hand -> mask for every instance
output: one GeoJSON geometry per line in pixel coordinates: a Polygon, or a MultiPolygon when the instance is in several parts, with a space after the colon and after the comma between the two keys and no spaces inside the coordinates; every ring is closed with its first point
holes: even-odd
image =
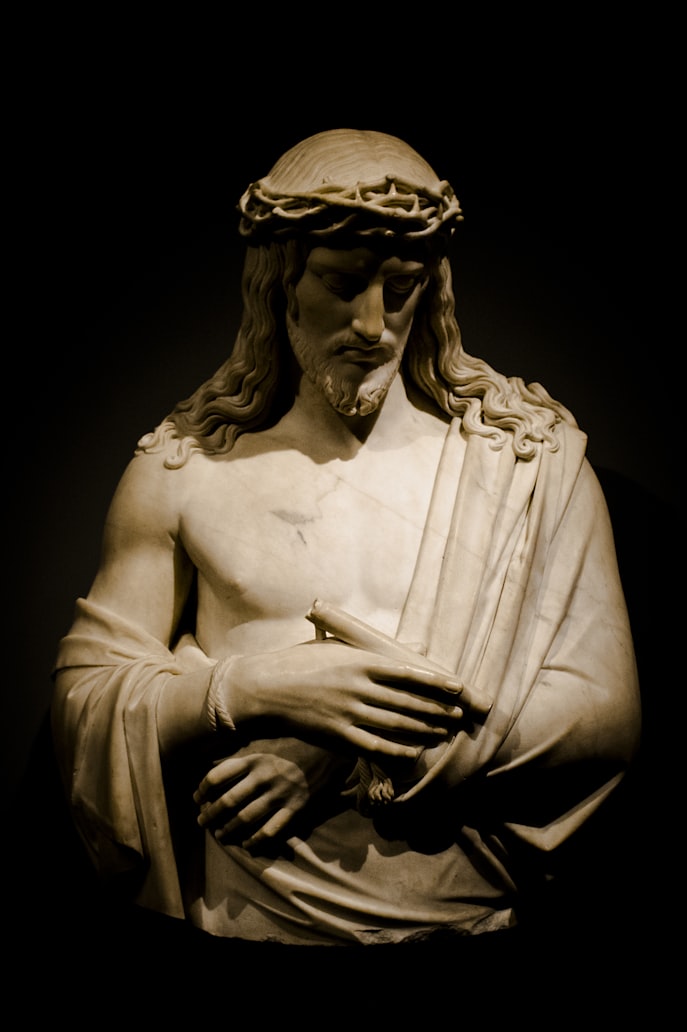
{"type": "Polygon", "coordinates": [[[416,759],[423,748],[437,744],[454,733],[464,714],[459,700],[464,687],[453,677],[423,665],[422,658],[405,660],[390,659],[331,638],[309,642],[271,653],[238,657],[222,662],[216,671],[223,704],[238,728],[256,722],[262,727],[269,726],[269,737],[294,734],[308,739],[342,742],[353,751],[374,756],[416,759]]]}
{"type": "Polygon", "coordinates": [[[282,837],[308,803],[329,784],[337,767],[341,765],[341,759],[319,747],[294,739],[276,739],[265,742],[256,742],[217,763],[203,779],[193,798],[200,805],[199,824],[212,832],[221,844],[236,844],[252,850],[261,844],[282,837]]]}

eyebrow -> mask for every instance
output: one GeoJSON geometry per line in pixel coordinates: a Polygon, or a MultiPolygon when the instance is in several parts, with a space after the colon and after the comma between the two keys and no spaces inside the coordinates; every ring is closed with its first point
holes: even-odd
{"type": "Polygon", "coordinates": [[[308,264],[314,272],[338,271],[351,275],[365,275],[371,268],[378,269],[391,260],[397,260],[399,264],[398,268],[391,274],[411,274],[423,271],[426,267],[426,263],[413,258],[405,258],[395,255],[391,255],[380,260],[376,257],[362,260],[351,259],[349,253],[341,252],[341,254],[330,258],[308,258],[308,264]]]}

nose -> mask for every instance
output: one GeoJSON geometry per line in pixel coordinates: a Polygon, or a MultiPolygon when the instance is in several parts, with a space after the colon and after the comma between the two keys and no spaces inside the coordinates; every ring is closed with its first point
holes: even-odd
{"type": "Polygon", "coordinates": [[[355,311],[351,325],[354,332],[362,338],[370,342],[379,341],[385,328],[385,311],[383,289],[383,283],[371,283],[355,297],[355,311]]]}

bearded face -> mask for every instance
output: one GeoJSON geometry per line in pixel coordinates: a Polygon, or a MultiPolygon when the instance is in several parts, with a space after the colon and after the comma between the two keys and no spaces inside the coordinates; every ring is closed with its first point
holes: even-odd
{"type": "Polygon", "coordinates": [[[367,415],[374,411],[383,400],[399,368],[403,350],[389,353],[389,349],[377,348],[369,352],[361,350],[354,341],[342,338],[323,354],[320,336],[313,336],[302,329],[291,316],[287,316],[287,328],[293,352],[302,371],[324,395],[335,410],[344,415],[367,415]]]}
{"type": "Polygon", "coordinates": [[[371,414],[382,403],[398,371],[417,306],[427,281],[427,268],[422,261],[366,247],[347,249],[316,247],[309,254],[303,274],[296,287],[287,323],[290,342],[302,372],[317,386],[335,409],[346,416],[371,414]]]}

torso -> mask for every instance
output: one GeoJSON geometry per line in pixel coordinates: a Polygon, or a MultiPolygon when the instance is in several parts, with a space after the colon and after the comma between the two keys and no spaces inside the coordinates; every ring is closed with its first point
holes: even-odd
{"type": "Polygon", "coordinates": [[[294,440],[294,420],[287,417],[271,431],[243,436],[229,455],[217,459],[195,454],[189,461],[187,475],[192,480],[181,519],[181,541],[198,571],[198,621],[195,635],[208,656],[281,648],[313,636],[313,629],[304,616],[315,598],[331,601],[389,634],[395,634],[413,574],[447,426],[437,417],[412,409],[406,422],[387,437],[383,427],[348,456],[335,455],[317,438],[294,440]]]}
{"type": "MultiPolygon", "coordinates": [[[[195,452],[181,470],[169,473],[184,478],[179,495],[184,498],[179,529],[181,542],[198,572],[198,604],[196,638],[209,657],[277,650],[314,637],[314,628],[304,617],[316,597],[334,603],[388,634],[395,635],[415,570],[448,429],[447,421],[403,403],[396,397],[364,444],[347,448],[314,430],[305,435],[306,420],[292,412],[272,430],[243,436],[228,455],[214,458],[195,452]]],[[[188,914],[194,923],[216,935],[244,939],[276,938],[285,943],[331,943],[397,941],[437,926],[455,928],[463,934],[487,923],[504,924],[510,917],[501,900],[508,885],[486,850],[477,865],[450,836],[440,849],[434,837],[430,850],[407,846],[397,830],[386,833],[337,797],[331,814],[319,820],[305,836],[292,836],[283,854],[257,859],[238,847],[222,847],[208,834],[203,868],[189,893],[188,914]],[[399,884],[403,889],[403,904],[399,907],[399,884]]],[[[450,513],[433,521],[433,530],[443,537],[450,513]]]]}

